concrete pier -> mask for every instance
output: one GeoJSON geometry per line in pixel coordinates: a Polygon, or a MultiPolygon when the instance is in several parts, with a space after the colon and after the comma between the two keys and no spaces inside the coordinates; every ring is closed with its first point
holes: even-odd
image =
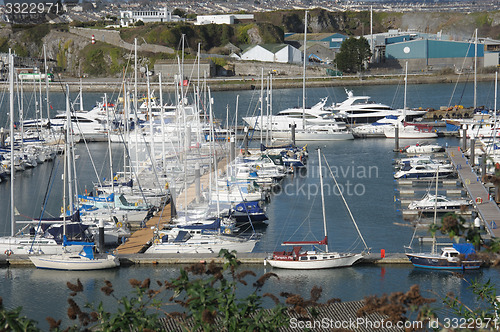
{"type": "Polygon", "coordinates": [[[490,200],[490,196],[487,190],[483,184],[479,176],[475,172],[467,159],[459,147],[451,147],[446,150],[456,170],[461,181],[469,196],[473,201],[480,217],[487,231],[492,237],[496,237],[500,236],[500,210],[497,204],[492,200],[490,200]]]}

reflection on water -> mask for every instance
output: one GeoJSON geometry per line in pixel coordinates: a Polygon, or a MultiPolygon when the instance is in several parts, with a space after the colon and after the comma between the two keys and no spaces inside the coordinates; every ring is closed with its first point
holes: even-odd
{"type": "MultiPolygon", "coordinates": [[[[466,282],[451,273],[444,271],[431,271],[415,269],[409,265],[385,265],[381,266],[365,265],[358,265],[348,268],[311,271],[301,271],[274,269],[258,265],[245,265],[240,268],[254,271],[257,277],[246,277],[249,286],[238,288],[238,294],[245,297],[254,290],[252,283],[266,272],[276,273],[280,279],[272,278],[267,281],[262,290],[261,294],[269,292],[278,296],[281,291],[298,294],[306,299],[310,298],[310,290],[315,286],[321,287],[323,292],[319,302],[325,302],[332,298],[339,298],[343,301],[362,300],[365,296],[388,294],[398,291],[406,293],[413,284],[418,284],[424,297],[438,299],[433,305],[439,309],[440,314],[447,317],[452,314],[447,310],[443,310],[441,300],[447,293],[452,292],[468,305],[472,306],[476,304],[466,282]]],[[[66,319],[67,301],[70,292],[66,285],[67,280],[74,283],[78,277],[84,286],[84,292],[78,295],[78,303],[102,301],[108,310],[114,310],[116,303],[113,299],[104,295],[100,290],[106,279],[113,283],[115,291],[114,295],[119,298],[131,294],[131,287],[128,281],[133,278],[140,280],[150,278],[154,287],[156,280],[164,281],[178,277],[180,265],[139,266],[123,267],[116,270],[84,272],[68,272],[41,270],[25,267],[0,269],[1,280],[0,285],[0,293],[7,308],[24,307],[23,314],[40,322],[40,327],[46,328],[45,317],[50,316],[59,319],[66,319]]],[[[500,270],[496,268],[488,268],[480,271],[464,274],[467,280],[477,279],[483,283],[490,279],[493,285],[500,285],[500,270]]],[[[264,304],[271,306],[273,302],[265,300],[264,304]]]]}

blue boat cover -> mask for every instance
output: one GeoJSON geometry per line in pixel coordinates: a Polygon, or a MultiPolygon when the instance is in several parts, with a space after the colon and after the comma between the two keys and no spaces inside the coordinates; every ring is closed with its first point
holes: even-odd
{"type": "Polygon", "coordinates": [[[178,235],[177,236],[174,240],[173,242],[184,242],[186,241],[190,238],[190,234],[186,231],[179,231],[178,235]]]}
{"type": "Polygon", "coordinates": [[[473,254],[477,253],[476,252],[473,245],[469,243],[462,244],[458,244],[454,243],[453,246],[453,248],[459,252],[460,254],[464,254],[466,258],[470,255],[473,254]]]}
{"type": "Polygon", "coordinates": [[[220,228],[220,219],[216,219],[213,223],[209,224],[204,224],[186,225],[180,225],[176,226],[179,228],[186,229],[202,229],[200,230],[209,229],[216,229],[220,228]]]}

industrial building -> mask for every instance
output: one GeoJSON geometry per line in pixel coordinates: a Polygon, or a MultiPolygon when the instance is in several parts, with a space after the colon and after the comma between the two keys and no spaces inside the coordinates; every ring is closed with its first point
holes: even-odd
{"type": "Polygon", "coordinates": [[[226,15],[201,15],[197,16],[196,20],[195,25],[216,24],[233,24],[241,22],[250,21],[254,20],[254,14],[228,14],[226,15]]]}
{"type": "MultiPolygon", "coordinates": [[[[161,73],[164,81],[173,81],[179,74],[179,65],[177,60],[157,60],[154,66],[154,70],[156,74],[161,73]]],[[[192,79],[197,78],[198,72],[198,62],[193,60],[186,60],[185,58],[182,68],[183,68],[184,78],[182,79],[192,79]]],[[[199,66],[200,77],[212,77],[216,75],[216,67],[212,60],[201,60],[199,66]]]]}
{"type": "Polygon", "coordinates": [[[386,33],[383,33],[364,36],[372,46],[372,63],[377,64],[381,64],[385,67],[400,68],[404,68],[407,62],[409,71],[427,71],[440,70],[446,68],[452,68],[457,72],[473,70],[476,60],[478,68],[485,67],[496,66],[499,64],[500,42],[497,41],[479,38],[476,43],[475,38],[467,40],[459,41],[453,40],[450,36],[439,33],[435,34],[422,33],[415,31],[411,31],[390,30],[386,33]]]}

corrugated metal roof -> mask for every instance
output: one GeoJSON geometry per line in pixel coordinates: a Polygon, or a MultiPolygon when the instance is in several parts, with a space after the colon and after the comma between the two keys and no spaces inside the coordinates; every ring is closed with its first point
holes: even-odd
{"type": "MultiPolygon", "coordinates": [[[[309,328],[314,331],[323,331],[342,330],[360,332],[371,332],[375,330],[378,332],[389,332],[404,331],[404,328],[396,328],[394,324],[386,323],[385,327],[379,327],[380,322],[387,322],[388,317],[377,313],[373,313],[362,317],[357,317],[357,311],[364,305],[364,301],[354,301],[341,303],[325,304],[314,307],[315,313],[311,314],[311,307],[305,308],[309,313],[309,318],[303,316],[290,309],[286,312],[290,318],[290,325],[276,330],[282,332],[290,332],[301,331],[305,328],[309,328]]],[[[170,331],[175,332],[179,331],[192,330],[194,323],[191,319],[186,320],[180,317],[175,318],[164,318],[160,319],[164,331],[170,331]]],[[[220,318],[216,318],[215,325],[220,324],[220,318]]]]}

